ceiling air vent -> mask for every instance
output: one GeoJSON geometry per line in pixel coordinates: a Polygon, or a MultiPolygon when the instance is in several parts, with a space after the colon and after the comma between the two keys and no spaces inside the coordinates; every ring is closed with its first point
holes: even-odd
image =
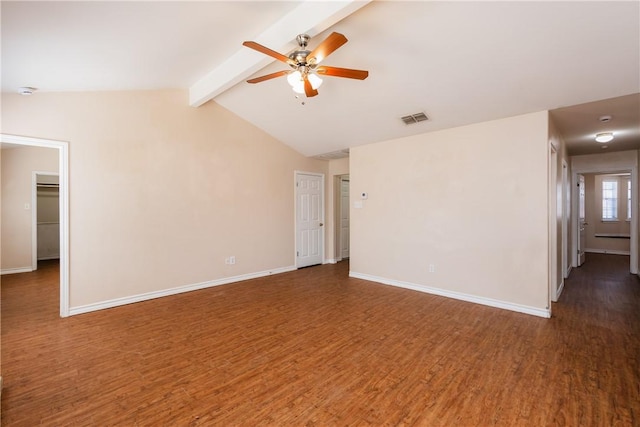
{"type": "Polygon", "coordinates": [[[314,158],[322,160],[335,160],[337,159],[349,157],[349,149],[342,149],[344,150],[340,150],[328,153],[317,155],[312,157],[314,158]]]}
{"type": "Polygon", "coordinates": [[[429,120],[425,113],[423,112],[419,112],[421,113],[418,113],[401,117],[401,120],[407,125],[429,120]]]}

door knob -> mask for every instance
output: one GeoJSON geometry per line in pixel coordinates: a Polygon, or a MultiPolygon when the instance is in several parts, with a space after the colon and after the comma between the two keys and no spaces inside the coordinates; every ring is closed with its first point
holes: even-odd
{"type": "Polygon", "coordinates": [[[319,223],[319,226],[322,227],[323,225],[323,223],[319,223]]]}

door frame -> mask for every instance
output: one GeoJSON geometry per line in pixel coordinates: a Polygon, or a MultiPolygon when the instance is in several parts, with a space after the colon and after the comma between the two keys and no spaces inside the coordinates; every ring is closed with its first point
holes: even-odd
{"type": "Polygon", "coordinates": [[[549,225],[548,229],[549,235],[549,257],[548,280],[548,309],[551,314],[551,302],[557,302],[559,285],[558,280],[558,242],[557,235],[558,229],[557,225],[558,199],[557,173],[558,163],[558,149],[553,143],[549,143],[549,182],[548,199],[549,207],[548,211],[549,217],[549,225]]]}
{"type": "Polygon", "coordinates": [[[0,142],[18,145],[35,147],[50,148],[58,149],[59,196],[60,237],[60,317],[69,317],[69,194],[68,190],[69,180],[69,157],[68,142],[47,139],[19,136],[7,134],[0,134],[0,142]]]}
{"type": "Polygon", "coordinates": [[[587,205],[585,174],[579,173],[576,176],[576,186],[578,207],[577,210],[577,225],[576,240],[577,244],[576,249],[577,267],[583,265],[586,259],[586,227],[588,224],[586,220],[587,205]],[[581,211],[585,215],[581,218],[581,211]],[[584,193],[584,198],[582,198],[581,193],[584,193]],[[584,233],[584,239],[582,236],[584,233]]]}
{"type": "MultiPolygon", "coordinates": [[[[37,184],[38,176],[57,176],[59,180],[60,173],[41,171],[32,171],[32,219],[31,225],[32,241],[32,270],[37,270],[38,237],[37,221],[38,211],[38,201],[37,190],[38,192],[37,184]]],[[[60,197],[58,203],[60,205],[60,197]]]]}
{"type": "Polygon", "coordinates": [[[325,224],[321,233],[320,234],[321,240],[320,244],[321,248],[322,259],[321,264],[325,264],[326,260],[325,255],[325,247],[326,235],[325,237],[326,230],[330,227],[326,227],[325,215],[325,176],[323,173],[309,172],[295,170],[293,183],[294,193],[294,249],[293,254],[295,267],[298,268],[298,258],[297,254],[298,250],[298,238],[297,234],[298,230],[297,204],[298,188],[297,184],[299,175],[308,175],[320,177],[321,181],[320,189],[321,191],[321,213],[322,217],[320,221],[325,224]]]}
{"type": "Polygon", "coordinates": [[[571,189],[568,164],[566,160],[562,158],[562,267],[562,276],[563,280],[561,285],[560,294],[564,285],[564,279],[568,278],[570,273],[571,267],[569,256],[569,213],[571,209],[571,189]]]}
{"type": "MultiPolygon", "coordinates": [[[[572,180],[572,212],[571,216],[572,242],[572,267],[578,267],[577,252],[578,214],[577,212],[578,206],[578,197],[577,178],[579,174],[631,173],[632,187],[631,202],[633,207],[638,207],[638,173],[637,158],[632,159],[633,165],[625,164],[620,161],[602,161],[584,162],[576,163],[575,156],[572,160],[572,168],[571,172],[572,180]]],[[[638,275],[638,209],[632,209],[632,214],[630,224],[630,272],[638,275]]]]}

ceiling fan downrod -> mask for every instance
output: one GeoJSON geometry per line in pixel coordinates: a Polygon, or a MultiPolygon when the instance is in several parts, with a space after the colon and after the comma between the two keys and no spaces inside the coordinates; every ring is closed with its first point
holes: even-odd
{"type": "Polygon", "coordinates": [[[299,50],[293,51],[288,57],[294,63],[290,63],[291,67],[303,73],[302,67],[309,67],[309,64],[307,64],[307,58],[310,53],[306,48],[310,39],[310,36],[306,34],[300,34],[295,38],[299,46],[299,50]]]}

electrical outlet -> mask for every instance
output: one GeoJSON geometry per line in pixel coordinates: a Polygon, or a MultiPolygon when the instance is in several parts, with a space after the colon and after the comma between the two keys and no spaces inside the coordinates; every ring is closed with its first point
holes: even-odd
{"type": "Polygon", "coordinates": [[[229,264],[234,265],[236,262],[235,256],[231,256],[230,258],[229,256],[229,264]]]}
{"type": "Polygon", "coordinates": [[[433,264],[429,264],[428,270],[430,273],[434,273],[435,271],[435,265],[433,264]]]}

